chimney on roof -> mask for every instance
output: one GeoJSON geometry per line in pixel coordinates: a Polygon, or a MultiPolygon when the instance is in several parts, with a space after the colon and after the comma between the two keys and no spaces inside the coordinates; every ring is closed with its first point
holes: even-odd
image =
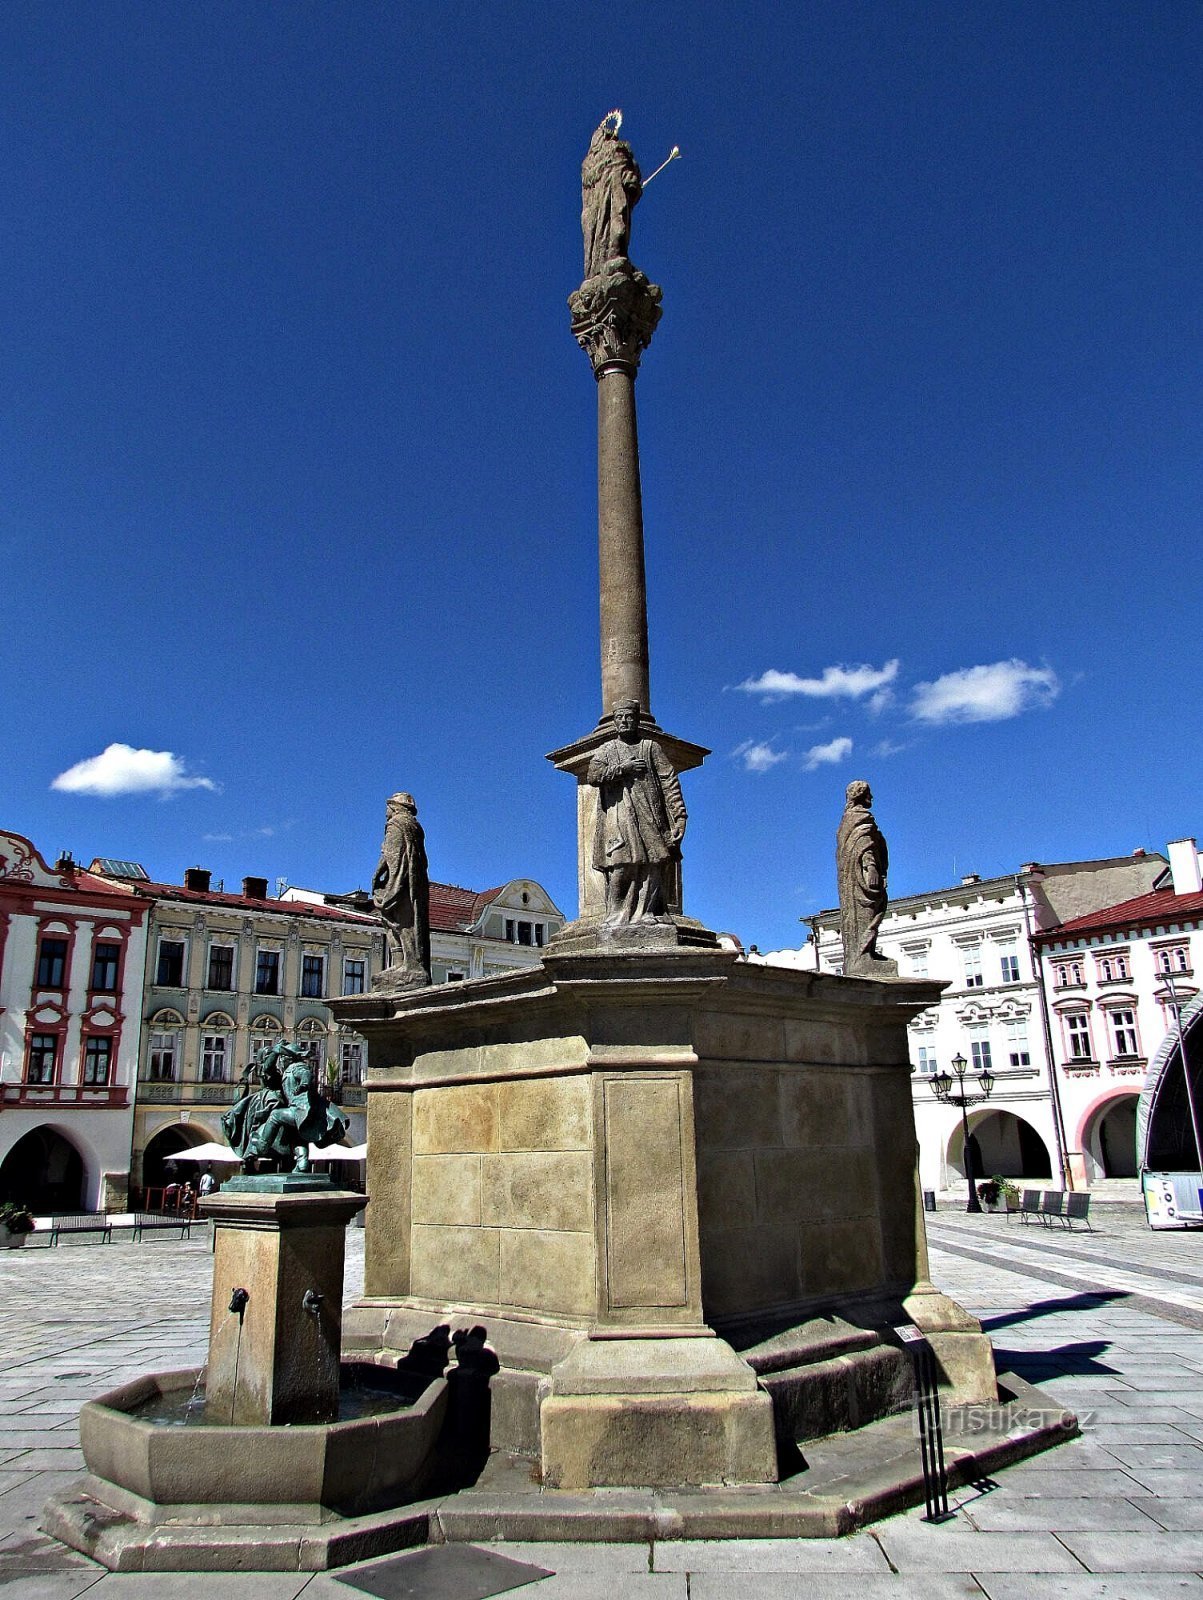
{"type": "Polygon", "coordinates": [[[242,879],[242,894],[244,898],[253,899],[266,899],[268,886],[266,877],[248,877],[242,879]]]}
{"type": "Polygon", "coordinates": [[[1143,859],[1146,855],[1146,850],[1142,847],[1135,847],[1132,852],[1132,859],[1143,859]]]}
{"type": "Polygon", "coordinates": [[[192,867],[185,870],[184,879],[184,887],[191,891],[205,893],[210,892],[211,872],[207,869],[192,867]]]}
{"type": "Polygon", "coordinates": [[[1203,890],[1203,884],[1196,841],[1193,837],[1168,842],[1168,853],[1174,894],[1186,894],[1197,893],[1203,890]]]}
{"type": "Polygon", "coordinates": [[[72,854],[69,850],[60,853],[55,865],[55,870],[60,873],[69,876],[74,874],[76,867],[72,854]]]}
{"type": "Polygon", "coordinates": [[[981,882],[980,874],[970,873],[961,877],[961,885],[966,887],[975,885],[981,882]]]}

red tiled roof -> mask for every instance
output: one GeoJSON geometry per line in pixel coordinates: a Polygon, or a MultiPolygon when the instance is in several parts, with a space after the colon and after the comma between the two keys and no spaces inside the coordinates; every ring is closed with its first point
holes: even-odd
{"type": "Polygon", "coordinates": [[[1176,894],[1171,888],[1147,892],[1142,895],[1069,921],[1038,933],[1035,938],[1042,944],[1090,933],[1133,927],[1151,927],[1203,917],[1203,892],[1176,894]]]}
{"type": "Polygon", "coordinates": [[[481,892],[431,881],[430,886],[430,923],[432,930],[456,932],[464,931],[478,920],[485,906],[501,892],[501,887],[481,892]]]}
{"type": "MultiPolygon", "coordinates": [[[[348,920],[369,925],[378,922],[374,916],[345,908],[306,901],[250,898],[239,894],[192,890],[178,885],[142,880],[109,880],[80,871],[76,879],[86,879],[97,888],[111,892],[115,889],[142,898],[167,899],[239,910],[253,910],[330,920],[348,920]]],[[[502,891],[503,886],[481,892],[431,881],[430,886],[430,923],[433,930],[461,933],[476,923],[485,909],[502,891]]]]}
{"type": "Polygon", "coordinates": [[[314,917],[320,919],[350,921],[371,926],[376,918],[343,908],[309,902],[251,898],[243,895],[212,891],[196,891],[177,885],[139,880],[128,885],[135,896],[157,899],[170,899],[192,904],[201,904],[232,909],[265,911],[276,914],[314,917]]]}

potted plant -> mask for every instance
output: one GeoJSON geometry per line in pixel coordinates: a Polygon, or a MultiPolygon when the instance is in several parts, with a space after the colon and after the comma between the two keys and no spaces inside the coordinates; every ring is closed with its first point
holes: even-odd
{"type": "Polygon", "coordinates": [[[1000,1199],[1004,1193],[1005,1181],[1001,1176],[994,1176],[977,1185],[979,1198],[989,1211],[994,1211],[997,1207],[1000,1199]]]}
{"type": "Polygon", "coordinates": [[[16,1248],[24,1245],[27,1235],[34,1230],[34,1219],[30,1211],[18,1202],[7,1201],[0,1204],[0,1248],[16,1248]]]}

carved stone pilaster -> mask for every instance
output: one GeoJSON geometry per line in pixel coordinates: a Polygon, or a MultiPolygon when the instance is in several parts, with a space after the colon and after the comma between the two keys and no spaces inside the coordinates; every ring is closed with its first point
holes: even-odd
{"type": "Polygon", "coordinates": [[[595,375],[599,377],[608,366],[626,367],[632,374],[638,369],[642,353],[648,347],[661,315],[662,289],[624,260],[616,260],[600,275],[587,279],[568,299],[574,336],[591,361],[595,375]]]}

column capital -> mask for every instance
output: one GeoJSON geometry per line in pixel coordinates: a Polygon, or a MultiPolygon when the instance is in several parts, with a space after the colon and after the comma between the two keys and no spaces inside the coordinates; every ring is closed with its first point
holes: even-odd
{"type": "Polygon", "coordinates": [[[590,359],[596,377],[600,379],[606,370],[618,368],[634,376],[661,316],[662,289],[625,261],[614,261],[601,274],[587,279],[568,299],[573,334],[590,359]]]}

